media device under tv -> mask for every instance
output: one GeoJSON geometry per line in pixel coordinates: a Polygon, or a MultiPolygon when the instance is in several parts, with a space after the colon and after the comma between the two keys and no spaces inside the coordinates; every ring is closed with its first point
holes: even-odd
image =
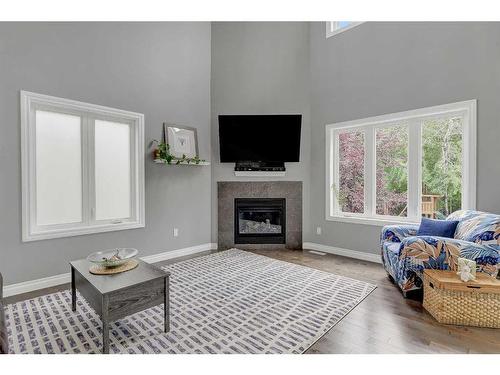
{"type": "Polygon", "coordinates": [[[299,162],[300,151],[301,114],[287,114],[285,115],[219,115],[219,126],[220,158],[222,162],[236,163],[235,171],[285,171],[284,162],[299,162]]]}

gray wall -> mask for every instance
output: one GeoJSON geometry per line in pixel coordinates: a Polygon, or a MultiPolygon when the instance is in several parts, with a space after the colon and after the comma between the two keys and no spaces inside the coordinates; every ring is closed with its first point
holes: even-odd
{"type": "Polygon", "coordinates": [[[19,95],[21,89],[144,113],[146,147],[151,139],[160,138],[162,122],[166,121],[197,127],[201,157],[210,158],[210,23],[83,23],[61,24],[39,23],[0,23],[0,213],[0,268],[7,284],[68,272],[68,261],[84,257],[96,250],[120,246],[137,247],[142,256],[210,242],[210,186],[211,174],[210,167],[171,167],[153,164],[148,148],[146,162],[146,228],[25,243],[21,243],[21,188],[19,95]],[[179,237],[173,238],[171,229],[175,226],[180,229],[179,237]]]}
{"type": "Polygon", "coordinates": [[[212,238],[215,243],[217,239],[217,196],[216,185],[218,181],[252,180],[259,181],[281,180],[294,181],[303,181],[303,229],[305,237],[310,229],[309,218],[309,210],[310,124],[309,101],[309,23],[281,22],[217,22],[212,24],[212,169],[212,238]],[[302,135],[300,163],[286,163],[287,170],[286,177],[272,178],[243,178],[234,176],[234,163],[220,163],[218,136],[218,114],[275,114],[277,113],[299,113],[303,114],[302,127],[302,135]]]}
{"type": "Polygon", "coordinates": [[[324,23],[259,23],[132,23],[0,23],[0,213],[0,268],[8,284],[67,272],[67,262],[99,249],[120,246],[138,247],[143,256],[217,240],[216,181],[234,181],[233,165],[219,163],[217,114],[226,113],[303,113],[301,163],[287,163],[287,177],[274,179],[304,181],[304,240],[345,248],[376,253],[380,227],[324,221],[324,124],[470,99],[478,99],[478,209],[500,213],[497,189],[500,183],[497,148],[500,143],[498,98],[500,88],[500,23],[367,23],[326,40],[324,23]],[[170,167],[153,164],[148,150],[146,165],[146,228],[25,243],[21,242],[19,93],[21,89],[140,112],[146,116],[146,142],[161,136],[161,123],[165,121],[197,127],[201,157],[212,160],[212,167],[170,167]],[[172,237],[173,226],[180,228],[180,237],[172,237]],[[315,235],[317,225],[323,228],[323,235],[315,235]]]}
{"type": "Polygon", "coordinates": [[[498,153],[500,138],[499,124],[500,118],[499,96],[500,92],[500,23],[375,23],[369,22],[325,40],[325,23],[315,23],[311,25],[311,120],[312,127],[311,182],[311,228],[323,227],[323,234],[310,237],[313,242],[366,252],[377,253],[380,227],[374,226],[325,221],[325,152],[324,137],[326,124],[471,99],[478,99],[478,128],[477,209],[500,213],[500,200],[497,192],[500,181],[500,167],[498,153]]]}

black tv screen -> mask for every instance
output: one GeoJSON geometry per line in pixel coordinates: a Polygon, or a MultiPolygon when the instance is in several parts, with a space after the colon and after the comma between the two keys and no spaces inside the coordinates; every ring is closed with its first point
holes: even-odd
{"type": "Polygon", "coordinates": [[[219,128],[220,156],[221,162],[298,162],[300,153],[301,119],[302,115],[219,115],[219,128]]]}

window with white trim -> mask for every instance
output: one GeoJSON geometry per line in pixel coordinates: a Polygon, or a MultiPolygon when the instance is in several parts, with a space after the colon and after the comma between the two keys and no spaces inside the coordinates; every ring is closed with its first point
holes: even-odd
{"type": "Polygon", "coordinates": [[[21,91],[21,139],[22,161],[22,204],[23,208],[22,227],[23,241],[30,241],[144,227],[144,118],[142,114],[29,92],[21,91]]]}
{"type": "Polygon", "coordinates": [[[326,38],[328,38],[332,36],[351,29],[359,25],[364,22],[342,21],[328,21],[330,22],[326,22],[326,38]]]}
{"type": "Polygon", "coordinates": [[[399,222],[418,222],[421,216],[442,218],[459,209],[474,209],[476,184],[476,100],[461,102],[351,121],[326,125],[326,219],[378,225],[399,222]]]}

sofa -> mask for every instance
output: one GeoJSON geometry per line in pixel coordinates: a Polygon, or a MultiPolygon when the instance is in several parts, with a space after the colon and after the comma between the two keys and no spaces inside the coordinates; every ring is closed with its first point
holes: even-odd
{"type": "Polygon", "coordinates": [[[453,238],[430,236],[416,236],[419,225],[389,225],[383,227],[380,241],[382,261],[390,279],[396,283],[402,291],[405,298],[408,292],[422,289],[423,269],[457,270],[457,262],[459,257],[470,259],[477,262],[477,272],[484,272],[495,277],[499,271],[500,261],[500,215],[471,210],[460,210],[449,215],[445,220],[455,220],[459,221],[453,238]]]}

